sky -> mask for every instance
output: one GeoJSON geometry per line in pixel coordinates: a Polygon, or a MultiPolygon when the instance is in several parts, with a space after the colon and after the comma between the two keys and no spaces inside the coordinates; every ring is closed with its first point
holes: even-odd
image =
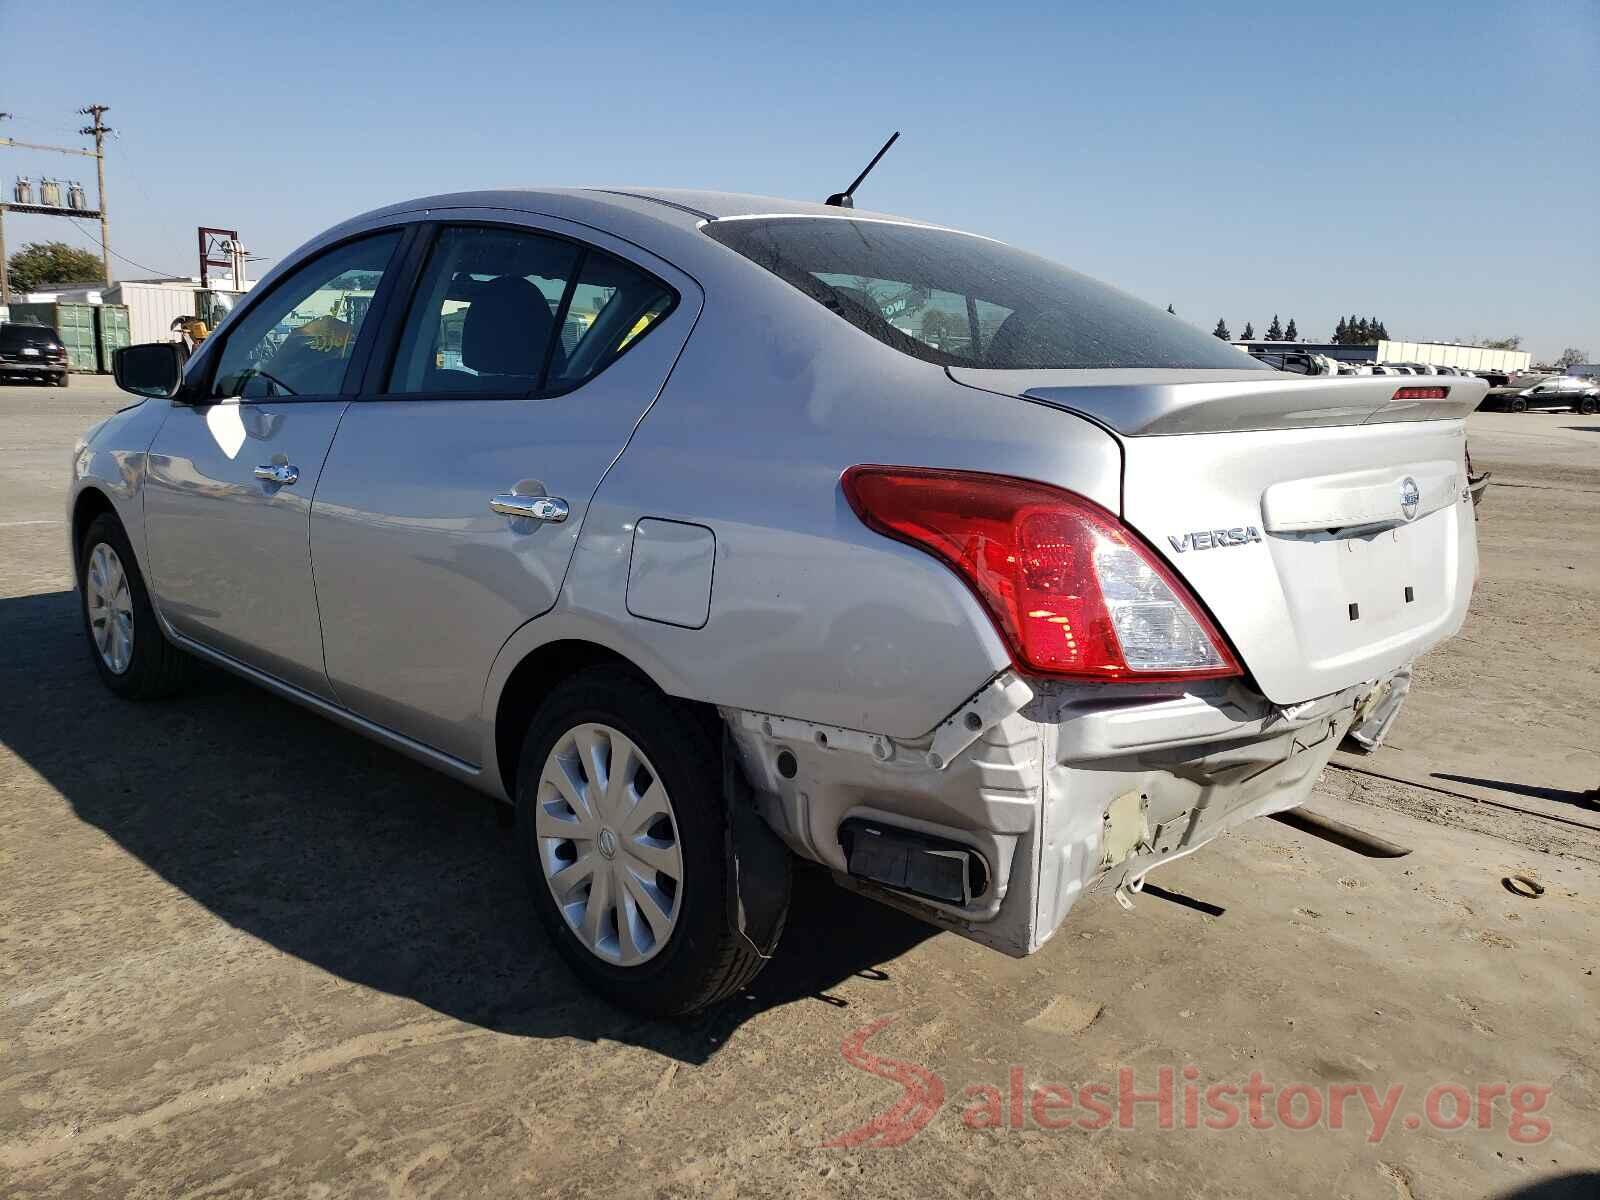
{"type": "MultiPolygon", "coordinates": [[[[992,235],[1116,284],[1209,330],[1221,316],[1235,335],[1293,315],[1304,338],[1327,338],[1341,314],[1378,315],[1397,340],[1466,340],[1520,334],[1538,359],[1573,346],[1600,354],[1600,0],[1397,1],[1349,15],[1341,6],[1286,4],[1269,12],[1211,4],[803,3],[534,3],[370,4],[354,0],[199,7],[0,0],[0,46],[16,46],[0,86],[0,137],[79,145],[77,109],[93,101],[110,105],[107,189],[117,275],[197,274],[195,226],[236,228],[251,251],[272,260],[344,217],[397,200],[445,191],[520,184],[702,187],[818,200],[845,186],[892,130],[903,137],[858,192],[858,204],[992,235]]],[[[94,184],[90,161],[0,147],[0,181],[51,174],[94,184]]],[[[96,247],[93,223],[10,215],[7,246],[54,238],[96,247]]]]}

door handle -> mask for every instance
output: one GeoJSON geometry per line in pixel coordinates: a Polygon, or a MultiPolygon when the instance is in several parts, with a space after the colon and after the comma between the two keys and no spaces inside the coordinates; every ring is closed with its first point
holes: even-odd
{"type": "Polygon", "coordinates": [[[513,494],[503,494],[492,497],[489,506],[494,513],[515,517],[528,518],[553,523],[565,522],[569,514],[569,506],[565,500],[548,496],[525,496],[513,494]]]}
{"type": "Polygon", "coordinates": [[[288,464],[266,464],[258,466],[254,469],[254,476],[259,480],[281,486],[289,486],[295,484],[299,477],[299,472],[296,466],[288,464]]]}

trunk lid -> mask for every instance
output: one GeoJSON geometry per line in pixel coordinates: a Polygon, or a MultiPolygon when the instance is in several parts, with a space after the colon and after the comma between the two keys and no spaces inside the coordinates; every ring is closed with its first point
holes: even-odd
{"type": "Polygon", "coordinates": [[[1107,426],[1120,440],[1124,458],[1122,518],[1154,547],[1207,607],[1265,696],[1279,704],[1294,704],[1384,676],[1455,632],[1464,619],[1477,569],[1475,527],[1465,467],[1465,417],[1484,396],[1483,382],[1458,378],[1289,377],[1248,372],[1110,371],[1004,372],[950,370],[956,381],[1074,412],[1107,426]],[[1401,387],[1445,389],[1444,397],[1395,400],[1401,387]]]}

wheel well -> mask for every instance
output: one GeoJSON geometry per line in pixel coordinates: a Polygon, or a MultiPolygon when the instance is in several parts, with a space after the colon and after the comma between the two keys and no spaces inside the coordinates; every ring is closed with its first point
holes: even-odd
{"type": "Polygon", "coordinates": [[[109,513],[115,516],[115,509],[107,496],[101,491],[92,487],[83,489],[75,502],[72,517],[72,542],[75,566],[80,555],[83,538],[90,524],[103,513],[109,513]]]}
{"type": "Polygon", "coordinates": [[[517,772],[524,736],[533,713],[545,696],[563,680],[586,668],[602,665],[618,666],[635,673],[651,687],[656,686],[644,672],[623,656],[597,644],[578,640],[563,640],[547,644],[530,653],[511,673],[501,694],[495,718],[495,751],[502,782],[508,795],[514,799],[517,772]]]}

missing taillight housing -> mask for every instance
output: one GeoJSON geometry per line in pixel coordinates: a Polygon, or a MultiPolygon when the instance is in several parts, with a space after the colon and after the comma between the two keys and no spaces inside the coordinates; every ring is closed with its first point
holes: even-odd
{"type": "Polygon", "coordinates": [[[841,483],[852,508],[868,527],[930,553],[952,566],[985,606],[1020,669],[1034,673],[1093,680],[1177,680],[1239,675],[1242,671],[1223,638],[1181,580],[1115,516],[1080,496],[1043,484],[984,473],[909,467],[857,466],[845,471],[841,483]]]}
{"type": "Polygon", "coordinates": [[[1449,387],[1436,386],[1426,387],[1410,386],[1397,388],[1391,399],[1396,400],[1415,400],[1444,399],[1448,397],[1449,387]]]}

